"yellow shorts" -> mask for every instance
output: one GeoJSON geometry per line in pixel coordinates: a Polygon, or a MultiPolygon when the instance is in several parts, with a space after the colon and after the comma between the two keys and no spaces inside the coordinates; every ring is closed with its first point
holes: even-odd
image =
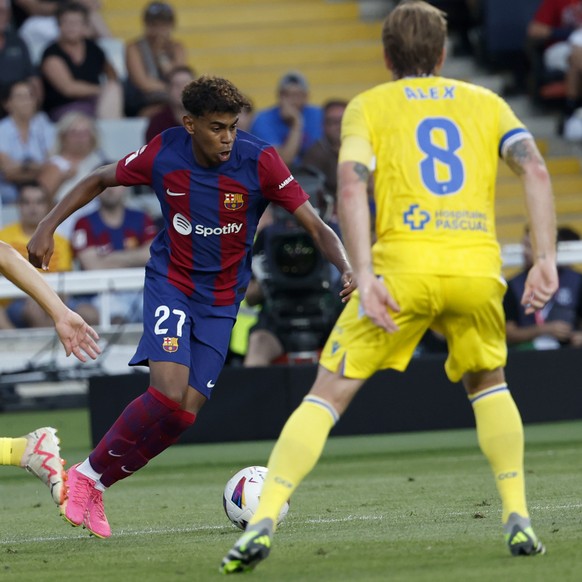
{"type": "Polygon", "coordinates": [[[507,355],[505,332],[505,320],[502,302],[506,287],[502,279],[467,277],[400,275],[385,276],[384,282],[402,310],[392,316],[400,330],[390,335],[376,326],[361,312],[358,292],[352,297],[339,318],[321,354],[320,365],[333,372],[339,371],[347,378],[367,379],[378,370],[390,368],[404,372],[423,334],[430,328],[445,336],[448,347],[448,357],[445,364],[445,371],[450,381],[459,382],[465,373],[496,369],[505,366],[507,355]]]}

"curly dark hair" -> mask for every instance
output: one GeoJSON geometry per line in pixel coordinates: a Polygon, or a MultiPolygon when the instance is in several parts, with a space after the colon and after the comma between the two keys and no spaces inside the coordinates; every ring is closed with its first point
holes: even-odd
{"type": "Polygon", "coordinates": [[[184,89],[182,95],[182,102],[186,110],[193,116],[200,117],[208,113],[229,113],[238,114],[245,108],[250,107],[250,103],[246,97],[229,81],[223,78],[204,75],[189,83],[184,89]]]}

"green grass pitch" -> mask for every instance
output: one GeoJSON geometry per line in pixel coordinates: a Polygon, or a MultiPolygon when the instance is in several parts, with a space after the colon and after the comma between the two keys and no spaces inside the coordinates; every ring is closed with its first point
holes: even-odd
{"type": "MultiPolygon", "coordinates": [[[[464,430],[357,437],[331,438],[320,463],[295,494],[286,520],[276,535],[270,559],[243,578],[259,582],[396,581],[400,582],[521,581],[582,581],[582,421],[526,426],[526,462],[528,498],[535,529],[548,548],[548,555],[529,558],[511,558],[502,540],[500,521],[500,507],[489,468],[477,447],[474,431],[464,430]]],[[[34,477],[15,467],[0,467],[0,581],[37,582],[80,579],[91,582],[208,581],[225,579],[217,572],[220,560],[241,533],[228,522],[222,508],[222,490],[229,477],[245,465],[265,464],[273,442],[175,446],[134,476],[116,485],[103,497],[114,536],[101,541],[61,521],[47,489],[34,477]]],[[[0,414],[0,436],[17,436],[39,426],[53,425],[59,428],[64,456],[71,465],[85,457],[89,450],[87,411],[70,411],[0,414]]]]}

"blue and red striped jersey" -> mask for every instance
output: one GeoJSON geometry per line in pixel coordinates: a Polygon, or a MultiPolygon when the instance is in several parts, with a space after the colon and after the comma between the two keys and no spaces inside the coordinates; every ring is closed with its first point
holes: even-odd
{"type": "Polygon", "coordinates": [[[309,198],[297,182],[274,148],[268,144],[243,131],[238,131],[229,160],[214,167],[200,167],[194,156],[191,137],[183,127],[167,129],[137,151],[119,160],[116,172],[117,180],[124,185],[149,185],[155,192],[161,206],[164,226],[153,241],[148,269],[167,278],[168,282],[199,302],[214,305],[230,305],[243,300],[251,272],[251,252],[258,222],[269,202],[274,202],[292,213],[309,198]]]}
{"type": "Polygon", "coordinates": [[[104,254],[114,251],[124,250],[137,248],[150,241],[156,236],[157,229],[150,216],[144,212],[126,207],[122,224],[117,228],[112,228],[104,223],[98,210],[80,218],[75,225],[71,239],[75,255],[89,247],[96,247],[104,254]]]}

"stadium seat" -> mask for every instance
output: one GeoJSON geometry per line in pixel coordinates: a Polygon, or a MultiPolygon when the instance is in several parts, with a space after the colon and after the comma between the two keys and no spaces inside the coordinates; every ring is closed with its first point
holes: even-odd
{"type": "MultiPolygon", "coordinates": [[[[184,43],[188,52],[188,61],[197,73],[223,76],[231,80],[252,99],[254,106],[258,109],[272,105],[276,97],[276,88],[279,77],[288,69],[299,69],[310,81],[311,103],[320,104],[331,97],[349,99],[359,92],[390,78],[382,61],[379,43],[381,35],[381,22],[361,20],[359,3],[355,0],[332,2],[325,0],[244,0],[234,12],[229,0],[177,0],[172,3],[177,13],[177,25],[175,37],[184,43]]],[[[113,35],[127,42],[142,34],[141,14],[144,4],[143,0],[103,0],[103,15],[113,35]]]]}
{"type": "Polygon", "coordinates": [[[146,118],[134,117],[136,118],[110,119],[101,119],[97,120],[97,125],[100,137],[100,148],[108,160],[113,161],[117,160],[138,149],[145,144],[145,132],[148,121],[146,118]]]}
{"type": "Polygon", "coordinates": [[[125,60],[125,45],[124,41],[118,38],[110,37],[99,38],[97,42],[100,47],[105,53],[109,61],[112,65],[116,72],[120,81],[124,81],[127,76],[127,72],[125,60]]]}

